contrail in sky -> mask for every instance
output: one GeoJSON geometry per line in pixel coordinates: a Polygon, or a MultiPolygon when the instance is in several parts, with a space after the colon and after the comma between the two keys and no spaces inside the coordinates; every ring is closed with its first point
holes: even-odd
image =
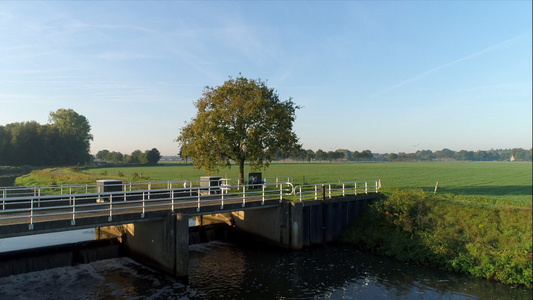
{"type": "Polygon", "coordinates": [[[530,33],[524,33],[519,35],[499,43],[488,47],[472,54],[440,66],[434,68],[416,75],[399,83],[389,87],[383,90],[373,94],[370,96],[373,97],[382,94],[399,87],[418,81],[431,75],[443,69],[457,64],[474,58],[483,54],[491,51],[503,45],[513,41],[527,35],[530,36],[530,33]]]}

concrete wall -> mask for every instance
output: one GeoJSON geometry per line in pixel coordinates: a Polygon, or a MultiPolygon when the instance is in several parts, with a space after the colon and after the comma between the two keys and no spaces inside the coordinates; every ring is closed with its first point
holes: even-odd
{"type": "Polygon", "coordinates": [[[179,277],[187,277],[189,265],[189,236],[188,215],[171,213],[161,220],[144,222],[117,226],[101,227],[96,232],[97,238],[104,237],[111,235],[118,235],[125,249],[126,255],[134,259],[139,262],[174,276],[179,277]]]}
{"type": "Polygon", "coordinates": [[[115,239],[105,239],[107,240],[90,241],[68,244],[58,245],[15,251],[0,253],[0,277],[49,269],[93,262],[99,260],[120,257],[121,251],[119,242],[115,239]]]}
{"type": "Polygon", "coordinates": [[[369,202],[376,198],[375,194],[370,195],[363,195],[342,197],[320,201],[289,202],[285,201],[279,207],[233,212],[234,223],[236,228],[269,243],[296,250],[306,247],[328,243],[337,239],[344,230],[348,228],[350,222],[354,221],[367,206],[369,202]]]}

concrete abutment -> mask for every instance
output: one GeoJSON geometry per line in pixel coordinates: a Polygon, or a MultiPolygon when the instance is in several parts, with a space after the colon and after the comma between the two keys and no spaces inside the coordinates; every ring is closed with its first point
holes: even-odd
{"type": "MultiPolygon", "coordinates": [[[[232,226],[239,232],[243,232],[249,238],[254,238],[273,245],[294,250],[299,250],[317,245],[322,245],[336,240],[340,235],[359,215],[377,195],[373,194],[333,198],[326,201],[310,201],[298,202],[284,201],[278,206],[274,206],[244,210],[209,216],[197,216],[197,223],[209,225],[208,219],[224,223],[228,226],[232,226]]],[[[169,213],[164,219],[117,226],[103,227],[97,230],[97,235],[103,238],[108,237],[107,233],[121,236],[119,239],[125,248],[127,255],[144,264],[179,278],[187,278],[189,271],[189,249],[190,239],[189,216],[185,214],[169,213]]]]}
{"type": "Polygon", "coordinates": [[[109,235],[118,235],[127,255],[139,262],[179,278],[185,278],[188,276],[189,260],[189,230],[188,215],[177,213],[169,213],[165,218],[161,220],[142,222],[124,225],[97,228],[97,238],[106,237],[109,235]]]}
{"type": "Polygon", "coordinates": [[[340,234],[354,221],[373,199],[377,198],[377,194],[339,197],[322,201],[321,200],[297,202],[285,201],[278,207],[232,212],[236,229],[247,233],[269,243],[286,248],[296,250],[332,242],[339,238],[340,234]]]}

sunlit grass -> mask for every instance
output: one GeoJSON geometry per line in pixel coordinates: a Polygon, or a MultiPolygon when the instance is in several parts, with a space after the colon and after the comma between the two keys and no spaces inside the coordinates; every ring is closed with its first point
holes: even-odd
{"type": "MultiPolygon", "coordinates": [[[[448,194],[458,199],[498,204],[532,205],[532,162],[425,162],[403,163],[291,163],[275,162],[262,172],[264,177],[292,177],[294,185],[303,184],[345,182],[360,181],[381,179],[384,193],[396,188],[407,189],[420,189],[427,192],[433,192],[438,181],[438,194],[448,194]]],[[[201,176],[207,175],[204,171],[194,168],[190,165],[175,163],[163,163],[156,166],[104,167],[87,169],[82,171],[89,174],[104,174],[108,176],[121,176],[125,178],[132,178],[138,176],[152,180],[197,180],[201,176]]],[[[229,169],[221,169],[216,175],[228,178],[238,178],[238,169],[234,167],[229,169]]],[[[251,171],[248,166],[245,170],[246,174],[251,171]]]]}

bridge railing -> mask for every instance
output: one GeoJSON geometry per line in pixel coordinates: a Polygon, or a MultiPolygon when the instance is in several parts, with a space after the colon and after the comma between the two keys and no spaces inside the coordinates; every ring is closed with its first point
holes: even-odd
{"type": "Polygon", "coordinates": [[[381,186],[381,180],[373,180],[369,181],[362,181],[346,182],[300,185],[294,186],[293,195],[295,195],[299,201],[310,199],[316,200],[330,198],[337,196],[356,195],[374,193],[378,193],[381,186]]]}
{"type": "MultiPolygon", "coordinates": [[[[88,184],[57,185],[39,186],[24,186],[0,187],[0,198],[22,197],[54,195],[63,195],[80,194],[97,193],[102,186],[94,183],[88,184]]],[[[156,181],[134,182],[125,182],[117,184],[106,184],[106,187],[116,191],[128,191],[143,190],[162,189],[185,188],[192,188],[201,187],[205,182],[201,180],[180,180],[176,181],[156,181]]],[[[288,182],[292,183],[292,177],[267,177],[262,179],[266,183],[284,184],[288,182]]],[[[220,180],[219,185],[242,185],[244,181],[241,179],[228,179],[224,178],[220,180]]]]}
{"type": "Polygon", "coordinates": [[[144,218],[146,212],[163,211],[174,211],[180,208],[195,208],[199,213],[202,207],[208,206],[219,205],[221,210],[228,204],[240,204],[245,208],[247,203],[261,201],[263,205],[267,200],[277,200],[282,201],[284,195],[292,194],[293,186],[289,183],[264,183],[266,184],[242,185],[227,185],[222,188],[218,187],[203,187],[139,190],[98,193],[51,195],[42,195],[26,197],[9,197],[0,199],[0,222],[12,224],[28,224],[31,231],[35,222],[71,219],[71,225],[76,225],[76,220],[82,218],[107,216],[108,221],[112,221],[114,216],[120,214],[134,214],[138,213],[140,218],[144,218]]]}

